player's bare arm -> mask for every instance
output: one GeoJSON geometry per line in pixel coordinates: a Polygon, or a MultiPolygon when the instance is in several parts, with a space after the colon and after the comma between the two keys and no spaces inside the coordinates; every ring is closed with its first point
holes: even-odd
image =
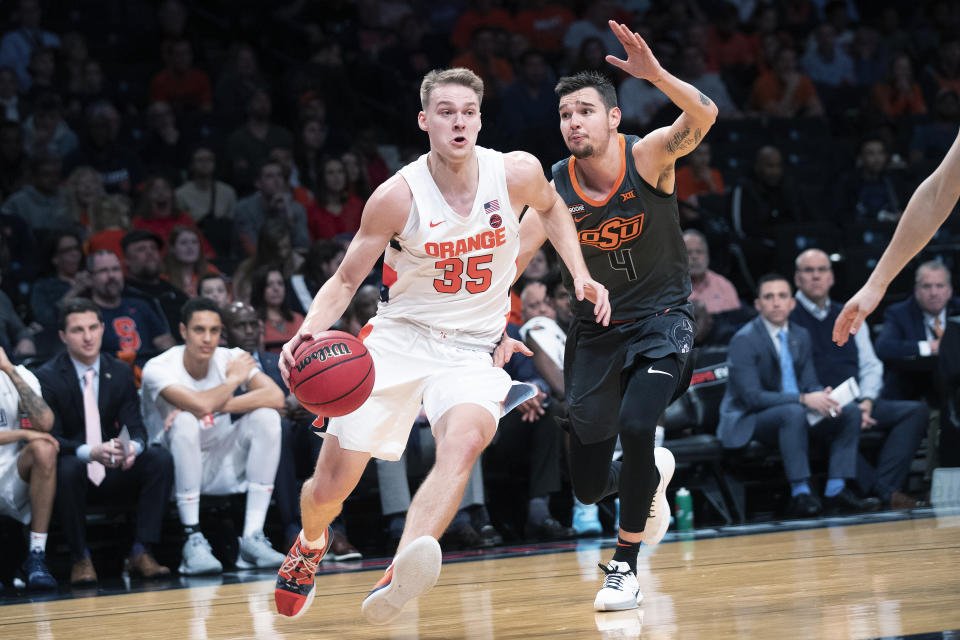
{"type": "Polygon", "coordinates": [[[20,376],[2,348],[0,348],[0,371],[6,374],[18,392],[20,409],[27,414],[33,428],[47,433],[53,428],[54,418],[52,411],[42,397],[33,391],[27,383],[20,376]]]}
{"type": "Polygon", "coordinates": [[[293,362],[293,354],[302,342],[309,340],[314,335],[328,329],[340,318],[359,286],[367,276],[392,239],[404,230],[412,205],[412,195],[406,182],[400,175],[394,175],[376,189],[364,206],[360,228],[350,244],[338,270],[318,291],[298,332],[283,348],[279,365],[283,381],[289,385],[289,372],[293,362]]]}
{"type": "Polygon", "coordinates": [[[857,332],[868,315],[874,311],[885,294],[888,286],[906,265],[929,241],[949,215],[960,196],[960,135],[958,135],[941,164],[920,185],[911,197],[889,244],[865,285],[847,302],[836,321],[833,332],[833,340],[839,345],[844,345],[850,336],[857,332]]]}
{"type": "MultiPolygon", "coordinates": [[[[605,326],[609,324],[610,309],[607,288],[591,278],[580,249],[576,228],[563,201],[544,176],[540,163],[530,154],[523,152],[513,152],[504,157],[509,192],[513,201],[527,204],[539,214],[543,232],[557,251],[573,277],[576,298],[580,300],[587,299],[594,303],[594,311],[597,322],[605,326]]],[[[526,250],[521,239],[521,251],[526,250]]]]}
{"type": "Polygon", "coordinates": [[[718,110],[714,102],[694,87],[669,73],[659,63],[642,37],[625,26],[610,20],[609,24],[627,52],[627,61],[608,54],[605,61],[638,78],[648,80],[664,93],[683,112],[672,125],[654,130],[634,146],[633,153],[638,170],[645,181],[666,191],[672,191],[674,161],[695,149],[716,120],[718,110]]]}
{"type": "Polygon", "coordinates": [[[268,375],[258,371],[247,383],[248,391],[240,395],[232,396],[221,406],[220,411],[226,413],[247,413],[260,408],[269,408],[279,410],[283,409],[285,405],[285,394],[268,375]]]}

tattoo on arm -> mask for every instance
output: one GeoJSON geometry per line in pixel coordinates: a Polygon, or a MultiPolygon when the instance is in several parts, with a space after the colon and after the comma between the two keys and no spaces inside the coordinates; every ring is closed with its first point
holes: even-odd
{"type": "Polygon", "coordinates": [[[687,151],[698,145],[702,137],[702,133],[701,129],[695,129],[691,138],[689,128],[685,128],[674,135],[666,144],[666,150],[672,154],[676,154],[687,151]]]}
{"type": "Polygon", "coordinates": [[[36,422],[40,414],[50,410],[49,407],[42,397],[35,393],[25,381],[14,371],[9,374],[9,378],[16,388],[20,398],[20,405],[22,410],[26,413],[32,422],[36,422]]]}
{"type": "Polygon", "coordinates": [[[702,105],[707,106],[711,104],[711,100],[707,97],[701,92],[698,92],[699,98],[702,105]]]}

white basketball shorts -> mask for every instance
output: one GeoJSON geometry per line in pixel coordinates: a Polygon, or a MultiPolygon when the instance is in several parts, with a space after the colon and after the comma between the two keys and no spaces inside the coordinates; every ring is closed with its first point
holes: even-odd
{"type": "Polygon", "coordinates": [[[342,448],[370,453],[373,457],[389,460],[399,460],[403,454],[411,428],[423,404],[427,419],[433,427],[450,408],[463,404],[475,404],[485,408],[498,422],[502,415],[502,404],[511,386],[511,379],[503,369],[492,365],[492,353],[459,347],[455,341],[445,339],[401,320],[374,318],[371,322],[373,328],[363,341],[373,357],[376,377],[371,395],[361,407],[352,413],[329,421],[327,433],[337,437],[342,448]]]}

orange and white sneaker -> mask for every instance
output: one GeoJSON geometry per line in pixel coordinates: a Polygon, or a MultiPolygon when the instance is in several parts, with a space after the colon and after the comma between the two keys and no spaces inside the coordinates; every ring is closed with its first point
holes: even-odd
{"type": "Polygon", "coordinates": [[[393,562],[387,569],[384,575],[365,599],[362,606],[362,613],[372,624],[387,624],[398,616],[406,602],[416,598],[427,592],[436,584],[441,570],[442,554],[440,546],[435,538],[428,536],[423,536],[418,538],[396,555],[393,562]]]}
{"type": "Polygon", "coordinates": [[[304,546],[302,538],[303,532],[298,536],[296,542],[287,554],[279,570],[275,588],[275,602],[277,611],[280,615],[296,618],[304,614],[312,603],[315,595],[315,574],[322,559],[331,545],[332,531],[329,527],[324,534],[324,541],[321,549],[311,549],[304,546]]]}

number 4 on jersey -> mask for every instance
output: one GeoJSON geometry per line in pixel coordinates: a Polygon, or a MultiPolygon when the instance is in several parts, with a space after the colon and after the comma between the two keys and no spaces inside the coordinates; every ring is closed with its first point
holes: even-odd
{"type": "Polygon", "coordinates": [[[625,271],[628,281],[635,281],[638,277],[636,269],[632,259],[630,248],[609,251],[608,256],[611,268],[617,270],[621,270],[625,271]]]}

